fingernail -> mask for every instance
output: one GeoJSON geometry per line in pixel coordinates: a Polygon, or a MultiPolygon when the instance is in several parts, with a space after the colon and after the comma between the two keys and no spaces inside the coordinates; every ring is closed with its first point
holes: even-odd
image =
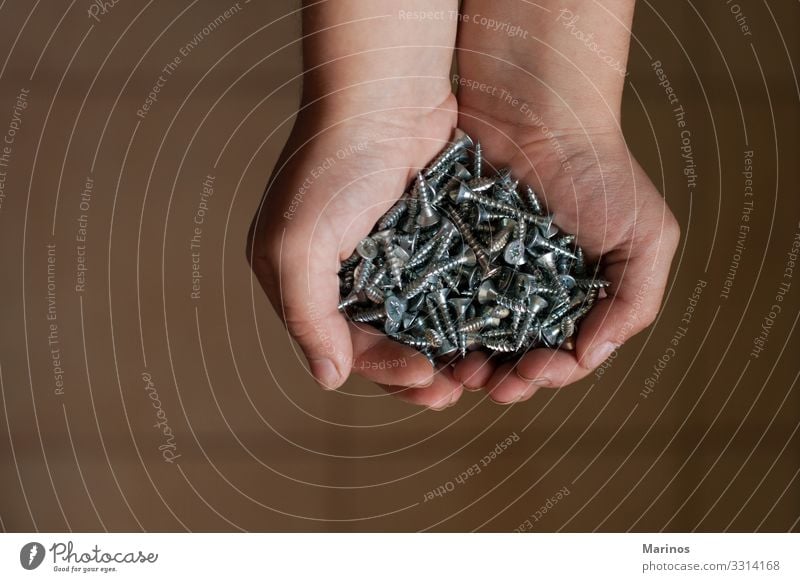
{"type": "Polygon", "coordinates": [[[529,400],[537,391],[542,386],[535,381],[532,383],[526,389],[520,396],[517,400],[517,402],[523,402],[529,400]]]}
{"type": "Polygon", "coordinates": [[[494,400],[495,403],[503,406],[507,406],[522,402],[530,398],[536,391],[539,387],[537,385],[531,384],[526,389],[519,393],[513,398],[507,401],[494,400]]]}
{"type": "Polygon", "coordinates": [[[441,411],[449,407],[450,403],[449,398],[448,400],[442,399],[433,404],[428,407],[429,410],[437,411],[441,411]]]}
{"type": "Polygon", "coordinates": [[[533,379],[527,377],[518,370],[517,371],[517,376],[526,382],[534,384],[541,387],[548,387],[552,386],[552,382],[549,378],[545,377],[540,377],[533,379]]]}
{"type": "Polygon", "coordinates": [[[434,381],[434,376],[430,376],[430,377],[423,381],[412,384],[410,387],[415,388],[424,388],[428,387],[432,385],[434,381]]]}
{"type": "Polygon", "coordinates": [[[455,406],[458,401],[460,395],[458,390],[454,390],[451,396],[451,398],[447,408],[454,406],[455,406]]]}
{"type": "Polygon", "coordinates": [[[586,369],[594,369],[604,362],[618,346],[610,341],[607,341],[597,346],[585,356],[584,360],[586,369]]]}
{"type": "Polygon", "coordinates": [[[316,381],[326,390],[334,390],[341,384],[341,376],[333,361],[329,359],[317,359],[310,361],[311,371],[316,381]]]}

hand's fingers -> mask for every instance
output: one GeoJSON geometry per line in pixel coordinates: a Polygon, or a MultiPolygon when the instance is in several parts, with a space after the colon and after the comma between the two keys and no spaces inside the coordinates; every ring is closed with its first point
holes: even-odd
{"type": "Polygon", "coordinates": [[[561,387],[579,381],[591,372],[579,364],[574,352],[542,348],[529,351],[516,365],[516,373],[523,382],[531,382],[542,387],[561,387]]]}
{"type": "MultiPolygon", "coordinates": [[[[599,366],[616,348],[651,324],[658,313],[668,278],[670,265],[679,237],[677,224],[668,211],[665,217],[666,227],[655,225],[654,234],[649,235],[646,242],[638,242],[629,248],[616,250],[609,254],[603,274],[612,284],[608,291],[609,296],[599,301],[580,325],[576,346],[576,355],[582,367],[589,371],[599,366]]],[[[654,227],[643,223],[637,224],[635,228],[645,229],[654,227]]]]}
{"type": "Polygon", "coordinates": [[[448,366],[437,371],[433,382],[430,386],[422,388],[412,388],[401,386],[389,385],[381,386],[387,392],[408,403],[423,406],[436,410],[442,410],[456,403],[463,391],[461,384],[453,378],[452,371],[448,366]]]}
{"type": "Polygon", "coordinates": [[[678,227],[668,212],[663,219],[666,226],[647,224],[643,221],[636,227],[654,232],[647,239],[628,248],[615,250],[607,255],[603,277],[612,282],[608,296],[598,301],[585,320],[580,323],[575,352],[536,349],[521,359],[517,367],[517,373],[523,381],[527,380],[545,386],[559,387],[573,383],[585,377],[611,355],[616,348],[651,324],[658,312],[668,276],[670,263],[678,241],[678,227]]]}
{"type": "Polygon", "coordinates": [[[266,245],[258,239],[260,233],[256,232],[251,261],[254,270],[263,288],[286,325],[289,332],[301,347],[308,361],[311,373],[317,382],[327,389],[337,389],[348,377],[352,364],[352,351],[350,333],[346,320],[338,311],[339,284],[336,269],[337,262],[336,247],[323,241],[312,241],[297,230],[288,229],[278,245],[266,245]]]}
{"type": "Polygon", "coordinates": [[[485,387],[496,366],[489,358],[488,354],[479,351],[469,352],[466,358],[456,363],[454,369],[454,378],[460,382],[466,390],[474,391],[485,387]]]}
{"type": "Polygon", "coordinates": [[[530,398],[540,387],[540,386],[517,375],[514,362],[509,362],[499,365],[487,383],[486,388],[491,399],[497,403],[502,404],[509,404],[522,402],[530,398]]]}
{"type": "Polygon", "coordinates": [[[434,381],[434,370],[427,358],[420,352],[410,347],[392,340],[383,334],[380,330],[364,325],[350,324],[353,350],[353,371],[358,374],[376,383],[400,386],[427,387],[434,381]]]}

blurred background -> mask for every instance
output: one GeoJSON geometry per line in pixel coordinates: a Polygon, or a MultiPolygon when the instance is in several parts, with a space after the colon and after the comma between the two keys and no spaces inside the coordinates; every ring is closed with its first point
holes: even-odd
{"type": "Polygon", "coordinates": [[[790,251],[800,232],[798,78],[800,8],[795,2],[638,2],[624,107],[624,126],[629,143],[681,222],[683,234],[663,310],[655,324],[624,347],[594,375],[567,390],[541,391],[525,404],[501,407],[479,393],[466,393],[457,406],[440,413],[414,409],[354,376],[340,392],[323,392],[309,379],[303,360],[258,287],[244,258],[245,235],[270,171],[291,127],[300,89],[299,1],[231,2],[224,0],[111,2],[6,0],[0,11],[0,218],[0,527],[5,531],[239,531],[691,531],[783,531],[800,529],[800,398],[797,384],[800,275],[790,251]],[[696,178],[687,177],[681,130],[652,62],[659,61],[685,111],[696,178]]]}

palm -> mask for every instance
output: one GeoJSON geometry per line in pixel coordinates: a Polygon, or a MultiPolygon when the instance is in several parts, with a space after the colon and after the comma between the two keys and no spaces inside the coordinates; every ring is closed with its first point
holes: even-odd
{"type": "Polygon", "coordinates": [[[474,354],[456,367],[456,376],[470,388],[486,386],[494,399],[503,402],[528,397],[541,385],[562,386],[580,379],[594,367],[588,353],[606,341],[618,345],[648,324],[655,315],[677,242],[677,225],[659,193],[630,154],[618,131],[588,133],[564,132],[546,140],[537,128],[523,127],[495,117],[493,113],[472,106],[469,94],[460,99],[460,126],[483,144],[490,163],[510,166],[513,172],[540,192],[558,227],[575,235],[590,261],[601,260],[603,276],[612,282],[607,298],[598,302],[597,307],[581,327],[575,353],[537,349],[524,356],[516,365],[508,364],[498,367],[482,354],[474,354]],[[646,293],[646,300],[636,304],[636,296],[646,293]]]}
{"type": "Polygon", "coordinates": [[[587,353],[603,342],[621,343],[648,324],[655,315],[677,241],[677,226],[658,192],[629,153],[618,132],[562,133],[557,136],[559,150],[536,129],[499,118],[472,102],[469,93],[460,99],[458,120],[452,94],[440,107],[421,111],[364,114],[329,126],[310,116],[300,118],[278,164],[254,224],[252,261],[263,288],[308,357],[315,378],[326,377],[320,361],[334,361],[342,380],[352,369],[412,403],[441,408],[458,399],[462,388],[487,387],[493,399],[504,403],[528,397],[541,385],[562,386],[580,379],[591,370],[587,353]],[[604,276],[612,281],[608,298],[600,301],[581,327],[575,353],[535,349],[516,362],[498,367],[482,353],[474,352],[452,369],[445,367],[434,374],[427,361],[410,348],[392,341],[371,329],[350,324],[338,313],[338,265],[400,196],[416,172],[435,156],[449,137],[456,122],[485,148],[488,166],[509,166],[514,174],[540,192],[558,227],[575,235],[591,261],[602,259],[604,276]],[[404,360],[408,365],[393,369],[358,365],[383,360],[404,360]],[[634,299],[647,283],[649,296],[633,310],[634,299]],[[426,388],[405,388],[431,383],[426,388]]]}
{"type": "Polygon", "coordinates": [[[322,359],[335,361],[340,376],[345,376],[353,369],[409,401],[440,408],[448,404],[459,387],[448,372],[436,374],[433,384],[423,389],[405,389],[401,387],[428,383],[434,374],[426,359],[410,348],[392,341],[370,328],[348,324],[337,310],[339,291],[337,272],[339,262],[348,256],[404,191],[411,177],[445,145],[457,121],[452,95],[440,108],[407,114],[367,114],[328,126],[300,119],[275,169],[261,207],[254,222],[252,259],[256,273],[269,298],[284,320],[291,335],[301,343],[316,378],[324,377],[325,370],[314,369],[322,359]],[[403,367],[389,369],[365,364],[381,361],[404,360],[403,367]]]}

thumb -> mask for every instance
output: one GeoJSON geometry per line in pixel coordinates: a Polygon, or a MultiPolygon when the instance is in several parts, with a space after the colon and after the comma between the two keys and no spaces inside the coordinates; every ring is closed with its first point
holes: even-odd
{"type": "Polygon", "coordinates": [[[618,347],[651,324],[657,316],[668,278],[670,262],[678,239],[668,241],[666,236],[656,245],[642,245],[635,250],[621,249],[611,253],[603,276],[612,282],[608,296],[598,302],[581,326],[576,348],[576,354],[582,367],[588,370],[596,369],[618,347]]]}
{"type": "Polygon", "coordinates": [[[349,375],[352,365],[352,350],[350,332],[346,321],[338,311],[337,300],[339,293],[337,269],[336,245],[315,243],[312,236],[298,236],[294,229],[285,229],[274,251],[254,252],[251,262],[254,270],[265,292],[285,324],[291,336],[296,340],[307,359],[312,376],[324,389],[335,389],[341,386],[349,375]]]}

